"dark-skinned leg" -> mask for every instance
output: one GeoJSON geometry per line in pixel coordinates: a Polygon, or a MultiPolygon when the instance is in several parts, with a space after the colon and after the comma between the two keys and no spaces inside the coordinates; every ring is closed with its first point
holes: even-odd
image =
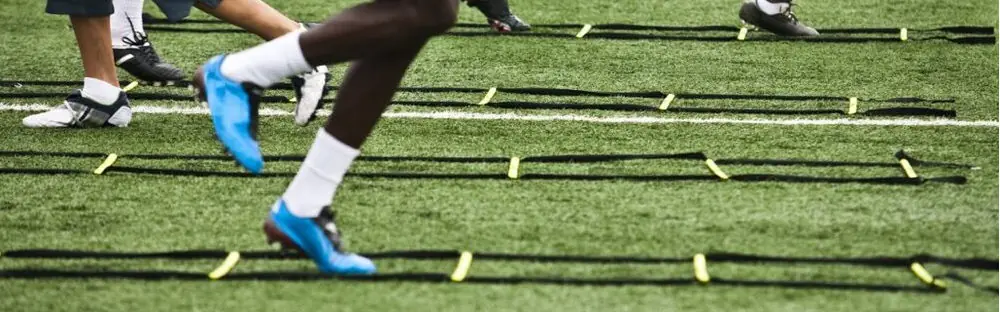
{"type": "Polygon", "coordinates": [[[407,69],[425,43],[421,42],[412,46],[411,51],[406,51],[358,60],[351,65],[337,95],[334,108],[325,125],[326,132],[350,147],[360,148],[390,103],[407,69]]]}
{"type": "Polygon", "coordinates": [[[336,190],[354,159],[361,153],[358,149],[369,135],[390,101],[409,65],[430,38],[447,30],[456,20],[457,0],[385,0],[359,5],[302,34],[292,33],[251,49],[225,57],[215,57],[206,64],[202,73],[196,74],[196,83],[205,93],[218,137],[240,164],[252,172],[259,173],[263,167],[263,160],[252,132],[255,87],[249,85],[268,86],[288,76],[303,72],[316,65],[354,60],[339,92],[333,112],[325,128],[320,130],[299,171],[284,194],[273,206],[264,227],[270,240],[281,242],[284,247],[300,250],[313,259],[322,272],[341,274],[370,274],[375,272],[375,265],[368,259],[343,252],[339,245],[340,237],[331,214],[327,213],[336,190]],[[230,61],[238,62],[241,66],[231,66],[228,74],[224,67],[230,61]]]}
{"type": "Polygon", "coordinates": [[[223,75],[236,81],[252,83],[265,88],[289,76],[308,71],[315,66],[339,63],[392,52],[445,31],[453,24],[457,14],[457,0],[384,0],[362,4],[348,9],[304,33],[285,35],[263,45],[227,56],[222,66],[223,75]],[[280,60],[275,62],[263,61],[271,59],[280,60]]]}

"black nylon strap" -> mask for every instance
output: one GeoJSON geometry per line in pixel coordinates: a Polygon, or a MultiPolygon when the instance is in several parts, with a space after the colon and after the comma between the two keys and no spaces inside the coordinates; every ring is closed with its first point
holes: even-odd
{"type": "Polygon", "coordinates": [[[589,155],[585,154],[571,155],[532,156],[522,157],[520,162],[551,163],[582,163],[605,162],[636,160],[659,160],[668,159],[691,160],[703,160],[707,158],[703,152],[693,152],[691,153],[667,154],[622,154],[600,155],[589,155]]]}
{"type": "MultiPolygon", "coordinates": [[[[194,95],[167,94],[157,93],[131,92],[126,95],[131,100],[152,100],[175,101],[194,101],[194,95]]],[[[0,98],[65,98],[67,93],[53,92],[27,92],[25,93],[0,93],[0,98]]],[[[272,103],[289,103],[290,99],[284,96],[265,96],[261,98],[261,102],[272,103]]]]}
{"type": "MultiPolygon", "coordinates": [[[[958,176],[927,178],[883,177],[868,177],[864,178],[846,177],[824,177],[760,174],[731,175],[730,180],[741,182],[823,183],[851,183],[897,185],[919,185],[929,182],[953,184],[967,184],[967,178],[958,176]]],[[[601,181],[618,180],[644,182],[711,181],[719,179],[715,176],[709,175],[586,175],[529,173],[520,176],[518,180],[561,180],[584,181],[601,181]]],[[[120,172],[157,175],[199,177],[281,178],[295,177],[295,172],[272,172],[255,175],[243,172],[184,170],[153,168],[111,167],[104,172],[120,172]]],[[[348,177],[367,178],[433,180],[504,180],[509,179],[505,174],[476,173],[422,173],[390,172],[388,173],[347,173],[348,177]]],[[[35,168],[17,169],[1,168],[0,174],[51,175],[90,174],[90,171],[65,169],[41,169],[35,168]]]]}
{"type": "MultiPolygon", "coordinates": [[[[998,260],[978,257],[962,258],[953,258],[922,254],[903,257],[897,256],[853,257],[810,257],[778,256],[724,252],[712,252],[703,254],[709,262],[739,263],[830,264],[882,267],[906,267],[915,262],[926,264],[936,264],[949,267],[974,270],[997,271],[1000,267],[998,260]]],[[[19,249],[3,251],[2,257],[21,259],[162,259],[185,260],[213,260],[225,258],[229,252],[224,250],[185,250],[158,252],[134,252],[38,249],[19,249]]],[[[474,252],[476,260],[527,262],[613,264],[686,264],[692,261],[691,257],[605,256],[583,255],[549,255],[481,252],[474,252]]],[[[457,250],[394,250],[376,252],[358,253],[364,256],[375,259],[445,260],[458,258],[462,252],[457,250]]],[[[304,260],[308,258],[300,254],[276,251],[251,250],[239,252],[243,260],[304,260]]]]}
{"type": "MultiPolygon", "coordinates": [[[[613,32],[597,31],[588,33],[585,38],[592,39],[635,40],[695,41],[710,42],[732,42],[739,41],[735,35],[711,36],[658,35],[652,34],[613,32]]],[[[898,36],[886,37],[833,37],[799,38],[768,36],[748,38],[743,41],[760,42],[787,41],[837,43],[894,42],[903,43],[898,36]]],[[[498,34],[484,31],[470,31],[454,30],[445,34],[446,36],[469,37],[504,36],[542,38],[552,38],[575,39],[575,35],[568,33],[551,33],[539,32],[498,34]]],[[[972,32],[980,36],[963,36],[959,37],[939,36],[930,36],[919,38],[909,38],[908,41],[934,41],[938,40],[961,44],[995,44],[997,39],[993,36],[981,36],[985,31],[972,32]]],[[[148,30],[166,32],[189,33],[235,33],[248,34],[244,30],[236,28],[201,28],[151,25],[144,28],[148,30]]],[[[885,29],[835,29],[834,34],[848,35],[869,34],[891,34],[885,29]]],[[[926,33],[936,33],[955,34],[942,28],[926,33]]],[[[683,32],[696,32],[700,30],[690,29],[683,32]]],[[[967,28],[957,28],[952,30],[963,31],[967,28]]],[[[925,32],[915,28],[914,33],[925,32]]],[[[624,28],[615,26],[619,30],[625,30],[624,28]]],[[[900,29],[895,29],[897,35],[900,29]]]]}
{"type": "MultiPolygon", "coordinates": [[[[964,184],[968,181],[964,176],[926,177],[822,177],[774,174],[738,174],[725,178],[732,181],[747,182],[824,183],[852,183],[902,185],[919,185],[929,182],[964,184]]],[[[519,159],[520,163],[588,163],[651,160],[669,160],[702,161],[708,158],[703,152],[670,154],[632,154],[527,156],[519,159]]],[[[558,174],[533,172],[529,173],[516,172],[515,178],[522,180],[566,180],[589,181],[615,180],[638,181],[707,181],[720,179],[715,175],[670,175],[558,174]]],[[[136,167],[113,165],[102,169],[102,173],[112,172],[177,176],[260,178],[293,177],[295,172],[269,172],[258,175],[240,171],[197,170],[162,168],[136,167]]],[[[723,165],[841,167],[898,167],[899,163],[835,161],[785,159],[716,159],[713,163],[723,165]]],[[[483,180],[512,179],[507,174],[497,173],[384,172],[349,172],[346,176],[366,178],[409,179],[452,179],[483,180]]],[[[445,163],[512,163],[512,157],[404,156],[375,156],[367,155],[359,157],[357,161],[388,162],[411,161],[445,163]]],[[[230,157],[221,155],[124,154],[117,159],[128,158],[155,160],[173,159],[188,160],[230,161],[230,157]]],[[[44,152],[30,151],[0,151],[0,157],[53,157],[104,158],[105,154],[93,153],[44,152]]],[[[54,175],[75,174],[91,174],[88,170],[35,168],[0,168],[0,174],[54,175]]],[[[911,166],[921,166],[972,169],[977,168],[967,165],[919,161],[902,152],[895,153],[896,159],[907,159],[911,166]]],[[[303,161],[304,155],[273,155],[263,157],[268,161],[303,161]]]]}
{"type": "MultiPolygon", "coordinates": [[[[573,109],[619,111],[661,111],[656,107],[650,105],[628,104],[595,104],[573,103],[552,103],[519,101],[493,102],[483,105],[478,105],[474,103],[453,101],[393,101],[394,105],[430,107],[471,107],[482,106],[509,109],[573,109]]],[[[735,108],[687,107],[673,106],[663,111],[670,112],[697,113],[705,113],[716,114],[720,113],[786,115],[820,115],[827,114],[848,115],[842,109],[771,109],[735,108]]],[[[953,110],[915,107],[897,107],[891,108],[872,109],[860,112],[855,115],[874,116],[916,116],[957,118],[957,112],[953,110]]],[[[133,99],[152,100],[163,100],[184,101],[191,100],[191,97],[177,95],[139,93],[129,96],[133,99]]],[[[49,94],[35,93],[31,94],[0,94],[0,98],[7,96],[15,98],[46,97],[57,97],[62,94],[53,93],[49,94]]],[[[264,96],[261,101],[269,103],[289,103],[289,98],[282,96],[264,96]]]]}
{"type": "MultiPolygon", "coordinates": [[[[730,176],[729,180],[741,182],[825,183],[851,183],[897,185],[919,185],[929,182],[956,184],[967,184],[967,178],[959,176],[928,178],[883,177],[821,177],[766,174],[742,174],[730,176]]],[[[626,175],[560,174],[528,173],[520,175],[519,180],[555,180],[600,181],[618,180],[642,182],[705,181],[719,180],[715,175],[626,175]]],[[[112,172],[175,176],[202,177],[278,178],[287,178],[296,176],[294,172],[268,172],[255,175],[244,172],[190,170],[155,168],[143,168],[115,166],[105,169],[105,174],[112,172]]],[[[361,178],[408,179],[423,180],[504,180],[509,179],[506,174],[476,173],[441,173],[379,172],[349,173],[345,176],[361,178]]],[[[25,168],[0,168],[0,174],[51,175],[82,174],[91,174],[85,170],[25,168]]]]}
{"type": "MultiPolygon", "coordinates": [[[[686,153],[660,154],[579,154],[536,156],[525,156],[520,158],[520,162],[533,163],[578,163],[611,162],[641,160],[704,160],[708,157],[702,152],[690,152],[686,153]]],[[[897,162],[874,162],[791,159],[772,159],[716,158],[715,162],[720,165],[779,166],[842,167],[899,167],[897,162]]],[[[459,163],[507,163],[511,157],[423,156],[394,156],[362,155],[357,158],[358,161],[389,162],[414,161],[421,162],[459,163]]],[[[5,151],[0,150],[0,157],[58,157],[81,158],[103,158],[108,155],[104,153],[81,152],[5,151]]],[[[223,155],[148,154],[118,154],[119,158],[129,158],[149,160],[208,160],[231,161],[231,157],[223,155]]],[[[952,163],[924,161],[915,158],[900,150],[893,155],[897,159],[906,159],[914,166],[972,169],[977,167],[972,165],[952,163]]],[[[267,161],[304,161],[305,155],[267,155],[263,158],[267,161]]]]}
{"type": "MultiPolygon", "coordinates": [[[[644,25],[620,23],[606,23],[604,24],[593,24],[591,29],[608,30],[657,31],[693,31],[697,32],[718,31],[734,32],[741,28],[728,25],[681,26],[644,25]]],[[[958,34],[995,34],[994,27],[990,26],[944,26],[935,28],[909,28],[910,32],[942,32],[958,34]]],[[[901,28],[869,28],[856,27],[852,28],[819,28],[818,32],[825,33],[869,34],[873,33],[890,34],[897,34],[901,28]]],[[[165,19],[154,17],[144,14],[143,22],[147,25],[182,24],[228,24],[222,21],[211,19],[187,19],[177,22],[171,22],[165,19]]],[[[570,23],[546,24],[531,24],[534,29],[581,29],[585,24],[577,23],[570,23]]],[[[455,28],[475,28],[488,29],[490,26],[480,23],[456,23],[455,28]]],[[[319,23],[317,22],[305,22],[309,23],[319,23]]]]}
{"type": "MultiPolygon", "coordinates": [[[[815,264],[905,268],[914,263],[936,264],[948,267],[996,272],[1000,266],[996,259],[976,258],[949,258],[923,254],[906,257],[878,256],[874,257],[796,257],[717,252],[704,255],[709,263],[764,264],[815,264]]],[[[160,252],[122,252],[44,249],[23,249],[3,252],[2,257],[14,259],[149,259],[198,260],[216,260],[228,256],[231,251],[217,250],[187,250],[160,252]]],[[[0,278],[40,279],[51,278],[97,278],[159,280],[208,280],[206,274],[176,271],[127,271],[99,270],[95,271],[31,268],[24,269],[0,270],[0,278]]],[[[604,256],[519,254],[482,252],[473,254],[478,261],[614,264],[690,264],[693,258],[688,257],[604,256]]],[[[454,282],[448,274],[415,272],[381,274],[370,276],[334,276],[311,272],[243,272],[226,274],[222,280],[238,281],[245,280],[268,281],[324,280],[442,282],[454,282]]],[[[520,284],[524,283],[570,285],[617,286],[634,285],[671,286],[700,284],[689,278],[664,279],[644,278],[580,278],[568,277],[468,276],[463,282],[478,284],[520,284]]],[[[781,280],[734,280],[712,276],[710,284],[741,286],[847,290],[943,292],[945,288],[821,281],[781,280]]],[[[361,255],[374,259],[452,260],[459,257],[463,252],[446,250],[399,250],[365,253],[361,255]]],[[[240,258],[244,260],[307,260],[302,254],[274,251],[241,251],[240,258]]],[[[954,280],[968,286],[995,294],[996,287],[978,285],[956,272],[950,272],[937,278],[954,280]]]]}
{"type": "MultiPolygon", "coordinates": [[[[435,273],[389,273],[366,276],[338,276],[299,272],[255,272],[253,273],[231,273],[219,280],[224,281],[313,281],[334,280],[358,282],[401,282],[454,283],[447,274],[435,273]]],[[[80,271],[41,269],[27,269],[23,270],[0,270],[0,278],[11,279],[118,279],[151,280],[172,280],[209,281],[204,273],[199,273],[172,271],[80,271]]],[[[475,284],[493,284],[502,285],[535,284],[578,286],[694,286],[699,284],[691,278],[660,279],[646,278],[605,278],[535,277],[505,277],[471,276],[464,279],[462,283],[475,284]]],[[[732,280],[713,277],[712,284],[733,286],[756,287],[780,287],[789,288],[897,292],[904,291],[925,293],[942,292],[943,290],[917,286],[810,281],[776,281],[732,280]]]]}
{"type": "MultiPolygon", "coordinates": [[[[661,99],[669,94],[659,91],[596,91],[561,88],[508,88],[498,87],[497,92],[523,95],[556,96],[618,97],[635,98],[661,99]]],[[[781,95],[676,93],[676,99],[750,100],[803,101],[817,101],[840,102],[848,101],[849,97],[841,96],[811,95],[781,95]]],[[[399,87],[398,92],[429,93],[486,93],[489,88],[451,87],[399,87]]],[[[80,86],[78,81],[22,80],[0,80],[0,87],[31,86],[80,86]]],[[[858,98],[863,102],[912,103],[955,103],[954,99],[950,98],[942,99],[927,99],[916,97],[898,97],[887,99],[878,99],[858,98]]],[[[43,93],[27,92],[25,93],[0,93],[0,97],[7,98],[58,97],[65,97],[66,93],[48,92],[43,93]]],[[[158,99],[192,99],[193,96],[150,93],[129,93],[129,98],[158,99]]],[[[290,102],[287,97],[264,97],[264,102],[290,102]]],[[[291,90],[292,86],[288,83],[279,83],[269,89],[278,89],[291,90]]],[[[190,81],[178,81],[168,87],[186,87],[190,85],[190,81]]],[[[337,91],[339,87],[333,86],[328,86],[329,91],[337,91]]],[[[127,80],[122,84],[129,84],[127,80]]]]}

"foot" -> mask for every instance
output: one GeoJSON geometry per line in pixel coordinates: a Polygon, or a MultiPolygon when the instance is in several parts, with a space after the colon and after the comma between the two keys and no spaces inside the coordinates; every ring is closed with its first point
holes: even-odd
{"type": "Polygon", "coordinates": [[[791,9],[792,4],[790,0],[788,2],[788,7],[782,12],[773,15],[769,15],[762,10],[758,5],[758,1],[768,1],[766,0],[747,0],[742,3],[739,15],[742,20],[746,23],[751,24],[780,36],[814,36],[819,35],[818,31],[811,27],[801,24],[797,19],[791,9]]]}
{"type": "Polygon", "coordinates": [[[511,32],[523,32],[531,30],[531,26],[525,22],[515,15],[511,14],[511,15],[502,16],[496,19],[488,18],[487,21],[491,27],[498,32],[504,33],[511,32]]]}
{"type": "Polygon", "coordinates": [[[233,156],[239,164],[251,173],[258,174],[263,170],[264,161],[256,137],[258,121],[257,117],[260,98],[263,89],[250,84],[233,81],[223,76],[220,69],[222,63],[225,57],[221,55],[212,58],[197,71],[194,78],[193,85],[199,98],[207,103],[212,119],[217,139],[221,142],[227,152],[233,156]]]}
{"type": "Polygon", "coordinates": [[[484,14],[487,18],[487,23],[495,30],[502,33],[511,32],[531,31],[531,26],[512,13],[506,0],[469,0],[468,5],[476,8],[484,14]]]}
{"type": "Polygon", "coordinates": [[[124,92],[120,93],[118,99],[110,105],[103,105],[83,96],[81,90],[76,90],[68,96],[62,105],[57,106],[46,112],[28,116],[22,120],[22,124],[27,127],[38,128],[88,127],[126,127],[130,122],[132,115],[129,101],[124,92]]]}
{"type": "Polygon", "coordinates": [[[316,112],[324,106],[322,101],[328,90],[326,87],[330,77],[327,66],[319,66],[314,71],[297,76],[292,78],[292,84],[295,90],[297,102],[294,112],[294,119],[296,124],[303,127],[316,118],[316,112]]]}
{"type": "Polygon", "coordinates": [[[284,249],[302,252],[313,260],[321,272],[326,273],[344,275],[366,275],[375,273],[376,267],[372,261],[356,254],[344,253],[341,247],[340,235],[336,226],[334,214],[327,209],[323,210],[319,216],[314,218],[303,218],[293,215],[286,206],[284,200],[279,199],[273,207],[265,221],[263,228],[269,243],[278,242],[284,249]]]}
{"type": "Polygon", "coordinates": [[[166,82],[179,81],[184,79],[184,74],[182,70],[164,61],[160,58],[144,33],[134,33],[134,38],[125,38],[124,42],[131,45],[126,48],[117,48],[113,49],[114,56],[116,65],[123,69],[136,78],[140,80],[152,82],[166,82]]]}

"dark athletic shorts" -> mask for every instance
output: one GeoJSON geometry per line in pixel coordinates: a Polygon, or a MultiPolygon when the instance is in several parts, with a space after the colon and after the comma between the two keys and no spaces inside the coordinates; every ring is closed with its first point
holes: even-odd
{"type": "Polygon", "coordinates": [[[80,16],[106,16],[111,15],[114,11],[113,5],[111,0],[47,0],[46,11],[47,13],[54,14],[80,16]]]}
{"type": "MultiPolygon", "coordinates": [[[[82,16],[106,16],[111,15],[114,11],[112,0],[47,0],[46,12],[52,14],[82,16]]],[[[222,0],[153,0],[157,5],[165,14],[168,20],[174,21],[178,21],[188,16],[191,8],[196,1],[206,6],[213,8],[217,7],[222,0]]]]}

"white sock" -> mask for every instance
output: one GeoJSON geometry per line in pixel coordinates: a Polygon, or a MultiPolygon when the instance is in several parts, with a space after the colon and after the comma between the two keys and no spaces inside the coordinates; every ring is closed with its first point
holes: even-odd
{"type": "Polygon", "coordinates": [[[126,48],[134,45],[125,42],[125,40],[135,42],[136,33],[140,34],[144,34],[142,16],[144,0],[113,0],[114,12],[110,17],[111,31],[112,47],[117,49],[126,48]]]}
{"type": "Polygon", "coordinates": [[[771,15],[779,14],[788,10],[791,4],[787,2],[781,2],[773,3],[768,0],[755,0],[758,8],[766,14],[771,15]]]}
{"type": "Polygon", "coordinates": [[[329,206],[339,185],[355,158],[359,155],[360,151],[341,142],[320,127],[316,138],[297,174],[282,197],[291,213],[299,217],[317,217],[324,206],[329,206]]]}
{"type": "Polygon", "coordinates": [[[94,78],[86,77],[84,80],[84,85],[81,92],[82,96],[103,105],[111,105],[118,99],[121,89],[104,81],[94,78]]]}
{"type": "Polygon", "coordinates": [[[221,66],[221,71],[224,76],[239,82],[249,82],[264,88],[268,87],[288,77],[311,71],[312,67],[306,61],[299,45],[299,37],[302,31],[294,31],[273,40],[243,51],[232,54],[226,57],[221,66]]]}

